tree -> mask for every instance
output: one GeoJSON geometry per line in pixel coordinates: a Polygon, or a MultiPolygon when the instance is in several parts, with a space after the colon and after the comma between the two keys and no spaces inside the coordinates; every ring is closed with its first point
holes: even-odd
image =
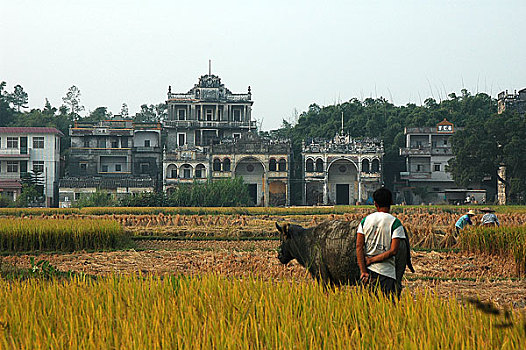
{"type": "Polygon", "coordinates": [[[21,85],[17,85],[14,87],[14,91],[11,95],[11,103],[16,107],[18,112],[20,112],[20,108],[25,108],[27,107],[28,99],[28,94],[24,91],[22,86],[21,85]]]}
{"type": "Polygon", "coordinates": [[[82,119],[84,121],[92,122],[96,122],[111,119],[112,115],[112,113],[108,111],[108,107],[97,107],[94,111],[90,112],[89,116],[82,119]]]}
{"type": "Polygon", "coordinates": [[[123,119],[127,119],[129,116],[129,111],[128,107],[126,103],[123,103],[121,109],[121,113],[120,111],[121,116],[123,119]]]}
{"type": "Polygon", "coordinates": [[[8,126],[12,121],[14,117],[14,110],[10,107],[11,96],[5,90],[6,82],[2,81],[0,84],[0,126],[8,126]]]}
{"type": "Polygon", "coordinates": [[[140,106],[141,110],[135,114],[134,118],[133,118],[135,122],[159,122],[167,117],[167,108],[166,104],[162,103],[157,105],[149,104],[151,105],[144,104],[140,106]]]}
{"type": "Polygon", "coordinates": [[[452,138],[452,149],[455,157],[450,160],[447,169],[452,175],[456,183],[462,186],[469,187],[480,183],[485,179],[491,178],[495,184],[500,181],[507,189],[508,195],[511,202],[520,202],[526,192],[526,116],[513,113],[505,112],[501,114],[494,113],[490,118],[483,120],[472,119],[464,130],[458,131],[452,138]],[[498,176],[498,169],[502,166],[506,167],[506,178],[498,176]]]}
{"type": "Polygon", "coordinates": [[[81,93],[79,89],[74,85],[68,89],[68,91],[65,97],[61,98],[68,109],[68,112],[72,114],[74,120],[76,120],[79,116],[79,112],[83,111],[85,107],[80,104],[80,99],[81,93]]]}

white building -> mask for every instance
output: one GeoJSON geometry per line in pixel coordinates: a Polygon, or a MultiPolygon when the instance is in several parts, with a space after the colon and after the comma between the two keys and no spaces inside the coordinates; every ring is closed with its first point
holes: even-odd
{"type": "Polygon", "coordinates": [[[32,172],[39,175],[43,185],[43,192],[46,207],[56,206],[58,198],[58,182],[60,171],[60,138],[65,135],[55,128],[45,127],[0,127],[0,191],[3,195],[15,200],[21,193],[22,184],[20,179],[27,173],[32,172]]]}
{"type": "Polygon", "coordinates": [[[406,147],[400,149],[400,155],[406,157],[406,171],[400,173],[401,180],[405,180],[405,186],[400,189],[400,199],[408,204],[433,203],[464,203],[469,196],[470,201],[486,202],[486,190],[467,188],[469,189],[460,188],[456,185],[451,175],[446,169],[448,162],[453,156],[450,139],[456,130],[455,126],[445,119],[433,127],[405,128],[406,147]]]}
{"type": "Polygon", "coordinates": [[[313,140],[303,143],[302,150],[304,177],[303,197],[306,205],[326,205],[330,204],[343,205],[372,202],[372,193],[382,185],[382,162],[384,153],[383,142],[377,139],[354,139],[347,135],[337,135],[331,140],[313,140]]]}

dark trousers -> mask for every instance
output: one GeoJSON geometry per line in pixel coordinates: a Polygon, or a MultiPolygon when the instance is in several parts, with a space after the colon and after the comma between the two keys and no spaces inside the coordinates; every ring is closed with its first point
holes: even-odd
{"type": "Polygon", "coordinates": [[[368,269],[369,277],[369,285],[375,293],[382,292],[385,296],[389,297],[394,300],[394,296],[395,297],[400,300],[401,289],[398,285],[395,279],[382,275],[368,269]]]}

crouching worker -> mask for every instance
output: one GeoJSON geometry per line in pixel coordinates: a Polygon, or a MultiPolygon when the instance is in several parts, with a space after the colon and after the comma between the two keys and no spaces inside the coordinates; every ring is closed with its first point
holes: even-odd
{"type": "Polygon", "coordinates": [[[392,203],[392,194],[387,188],[380,188],[374,192],[373,197],[375,207],[377,211],[363,219],[359,225],[357,231],[356,247],[357,259],[361,274],[361,280],[363,284],[371,286],[376,293],[379,290],[388,296],[394,299],[395,295],[399,300],[401,290],[396,281],[395,256],[397,254],[400,244],[400,240],[406,237],[405,232],[400,220],[390,214],[390,207],[392,203]]]}
{"type": "Polygon", "coordinates": [[[457,236],[459,235],[460,231],[469,225],[473,225],[473,223],[470,219],[476,215],[476,214],[473,210],[469,210],[466,214],[460,217],[455,224],[455,227],[457,236]]]}

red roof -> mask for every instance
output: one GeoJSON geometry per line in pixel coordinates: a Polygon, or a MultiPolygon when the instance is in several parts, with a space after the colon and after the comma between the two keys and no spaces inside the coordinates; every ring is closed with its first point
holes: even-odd
{"type": "Polygon", "coordinates": [[[20,184],[19,180],[0,180],[0,191],[3,189],[17,189],[22,187],[21,182],[20,184]]]}
{"type": "Polygon", "coordinates": [[[51,127],[0,127],[0,134],[4,133],[28,133],[49,134],[57,134],[61,136],[64,136],[62,132],[55,128],[51,127]]]}

